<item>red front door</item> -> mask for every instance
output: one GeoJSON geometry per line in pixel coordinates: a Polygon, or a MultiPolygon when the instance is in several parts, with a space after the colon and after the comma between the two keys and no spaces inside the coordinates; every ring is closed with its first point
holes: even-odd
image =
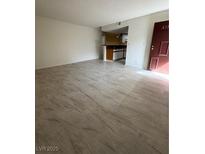
{"type": "Polygon", "coordinates": [[[150,58],[149,65],[148,69],[152,71],[168,74],[169,74],[169,21],[163,21],[165,22],[161,22],[155,23],[154,28],[153,36],[152,41],[150,52],[150,58]]]}

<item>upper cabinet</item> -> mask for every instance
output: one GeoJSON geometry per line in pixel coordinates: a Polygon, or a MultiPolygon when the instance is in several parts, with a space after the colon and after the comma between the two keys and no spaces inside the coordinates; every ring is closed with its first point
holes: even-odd
{"type": "Polygon", "coordinates": [[[122,34],[110,33],[105,33],[105,39],[104,37],[105,41],[105,44],[108,45],[126,45],[126,41],[123,40],[123,35],[122,34]]]}

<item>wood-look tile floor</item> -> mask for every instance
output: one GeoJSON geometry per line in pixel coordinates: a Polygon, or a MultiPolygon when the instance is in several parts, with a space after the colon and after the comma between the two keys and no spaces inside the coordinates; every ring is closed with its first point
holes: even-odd
{"type": "Polygon", "coordinates": [[[129,67],[118,63],[104,62],[100,60],[93,60],[84,62],[38,70],[36,72],[36,154],[46,153],[71,154],[168,154],[168,142],[169,134],[168,130],[169,84],[168,80],[159,78],[154,75],[144,75],[134,68],[129,67]],[[43,146],[53,146],[58,147],[54,151],[47,149],[38,149],[43,146]]]}

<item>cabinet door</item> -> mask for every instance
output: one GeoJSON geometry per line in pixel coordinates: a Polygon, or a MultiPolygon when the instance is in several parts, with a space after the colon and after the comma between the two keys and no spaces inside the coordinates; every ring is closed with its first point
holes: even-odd
{"type": "Polygon", "coordinates": [[[107,46],[107,51],[106,56],[107,60],[113,60],[113,49],[108,47],[107,46]]]}

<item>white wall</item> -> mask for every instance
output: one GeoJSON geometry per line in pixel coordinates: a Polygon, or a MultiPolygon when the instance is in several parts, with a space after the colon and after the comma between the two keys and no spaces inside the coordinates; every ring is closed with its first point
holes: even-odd
{"type": "Polygon", "coordinates": [[[76,25],[69,23],[56,20],[44,17],[36,16],[36,44],[35,48],[36,52],[36,59],[35,57],[36,65],[36,69],[54,66],[72,63],[88,60],[95,59],[99,57],[100,33],[99,29],[76,25]]]}
{"type": "Polygon", "coordinates": [[[121,22],[121,25],[116,24],[118,23],[107,25],[102,27],[102,31],[109,31],[120,28],[128,26],[128,43],[127,47],[126,64],[127,65],[135,66],[142,69],[146,69],[148,64],[150,48],[152,36],[154,25],[155,22],[164,21],[169,19],[169,11],[167,10],[165,11],[164,11],[145,16],[136,18],[129,20],[121,22]]]}

